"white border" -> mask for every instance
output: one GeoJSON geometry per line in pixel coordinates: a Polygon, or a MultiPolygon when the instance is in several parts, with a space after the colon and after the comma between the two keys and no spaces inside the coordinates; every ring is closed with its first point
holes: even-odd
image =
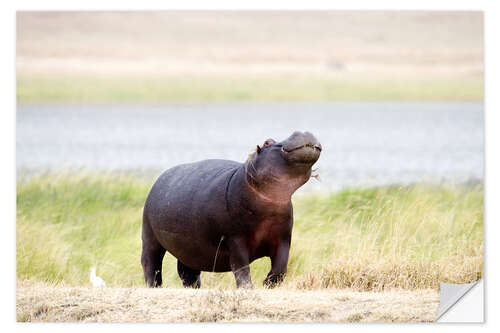
{"type": "MultiPolygon", "coordinates": [[[[499,235],[499,226],[498,201],[500,197],[499,176],[500,165],[498,156],[499,136],[499,91],[500,83],[498,78],[500,55],[498,44],[498,33],[500,29],[500,17],[495,5],[497,1],[431,1],[427,0],[413,1],[362,1],[358,0],[342,1],[264,1],[260,0],[243,2],[213,0],[209,2],[197,1],[137,1],[125,0],[112,2],[89,0],[84,2],[55,0],[35,1],[20,0],[15,3],[6,1],[1,4],[2,43],[9,45],[1,51],[2,63],[2,103],[0,127],[2,160],[0,174],[0,201],[3,220],[2,241],[3,270],[2,275],[2,325],[21,330],[35,329],[49,332],[66,331],[69,327],[73,330],[101,329],[112,330],[135,329],[143,325],[71,325],[67,324],[23,325],[15,324],[15,254],[15,112],[15,10],[141,10],[176,9],[242,9],[265,10],[281,9],[296,10],[308,9],[417,10],[485,10],[485,43],[486,93],[485,97],[486,141],[485,150],[486,158],[485,177],[486,181],[485,240],[487,251],[485,258],[485,311],[486,325],[466,325],[452,324],[445,327],[460,331],[467,331],[485,328],[499,327],[496,311],[499,307],[495,296],[500,294],[493,277],[498,276],[497,259],[493,258],[496,253],[500,253],[495,236],[499,235]]],[[[310,328],[303,325],[217,325],[169,325],[165,327],[145,326],[150,329],[201,329],[211,331],[268,329],[273,331],[278,328],[293,329],[310,328]]],[[[400,330],[402,325],[314,325],[315,330],[329,332],[333,329],[347,329],[354,330],[365,329],[385,331],[400,330]]],[[[405,325],[404,329],[412,331],[429,330],[443,330],[442,324],[424,325],[405,325]]]]}
{"type": "Polygon", "coordinates": [[[333,1],[311,0],[306,1],[264,0],[242,1],[217,0],[205,1],[200,0],[166,1],[145,0],[99,1],[95,0],[83,1],[46,0],[42,2],[34,0],[20,0],[14,8],[18,10],[145,10],[180,9],[241,10],[305,10],[324,9],[347,10],[481,10],[488,6],[488,2],[479,0],[475,1],[458,0],[452,1],[446,0],[434,1],[430,0],[408,1],[378,0],[374,1],[363,0],[333,1]]]}

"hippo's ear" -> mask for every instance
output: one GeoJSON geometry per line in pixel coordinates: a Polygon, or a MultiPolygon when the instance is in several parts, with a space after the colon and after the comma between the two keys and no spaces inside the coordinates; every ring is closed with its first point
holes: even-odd
{"type": "Polygon", "coordinates": [[[256,151],[258,155],[261,151],[261,148],[258,144],[256,147],[256,151]]]}
{"type": "Polygon", "coordinates": [[[262,146],[267,147],[275,143],[276,143],[276,141],[272,139],[267,139],[264,143],[264,145],[262,146]]]}

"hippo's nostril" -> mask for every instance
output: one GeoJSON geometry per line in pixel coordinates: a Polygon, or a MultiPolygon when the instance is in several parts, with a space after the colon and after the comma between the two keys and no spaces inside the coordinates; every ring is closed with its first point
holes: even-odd
{"type": "Polygon", "coordinates": [[[321,153],[322,149],[322,148],[320,144],[316,144],[315,146],[314,144],[314,148],[320,151],[321,153]]]}

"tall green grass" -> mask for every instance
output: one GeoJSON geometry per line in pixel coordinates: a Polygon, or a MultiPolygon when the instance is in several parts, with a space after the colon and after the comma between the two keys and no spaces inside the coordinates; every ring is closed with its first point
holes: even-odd
{"type": "MultiPolygon", "coordinates": [[[[329,194],[303,194],[293,197],[295,218],[288,272],[284,286],[297,288],[346,287],[362,290],[379,290],[393,287],[409,289],[437,288],[440,281],[461,283],[474,281],[482,275],[483,265],[483,190],[481,186],[473,187],[417,185],[407,187],[352,188],[329,194]]],[[[96,266],[98,274],[111,286],[144,286],[140,261],[142,208],[153,179],[120,173],[97,174],[77,172],[68,172],[18,178],[17,190],[17,278],[73,285],[88,285],[90,266],[96,266]]],[[[202,284],[206,287],[234,287],[234,279],[231,273],[202,273],[202,284]]],[[[176,271],[176,259],[167,253],[163,265],[165,286],[181,287],[176,271]]],[[[262,258],[251,264],[253,284],[260,286],[270,267],[269,258],[262,258]]]]}

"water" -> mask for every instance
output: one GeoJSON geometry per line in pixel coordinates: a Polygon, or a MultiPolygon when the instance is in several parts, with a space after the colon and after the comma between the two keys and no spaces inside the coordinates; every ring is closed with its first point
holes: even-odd
{"type": "Polygon", "coordinates": [[[304,190],[331,190],[352,185],[378,185],[398,183],[404,184],[423,181],[432,182],[462,182],[483,179],[484,126],[483,104],[397,103],[301,103],[297,104],[268,103],[264,104],[219,104],[119,105],[19,106],[17,112],[17,169],[61,169],[74,168],[116,170],[149,170],[160,171],[175,165],[211,158],[229,159],[243,162],[254,148],[269,138],[279,141],[287,137],[295,130],[310,131],[318,138],[324,149],[316,166],[319,170],[321,182],[311,179],[304,190]]]}

